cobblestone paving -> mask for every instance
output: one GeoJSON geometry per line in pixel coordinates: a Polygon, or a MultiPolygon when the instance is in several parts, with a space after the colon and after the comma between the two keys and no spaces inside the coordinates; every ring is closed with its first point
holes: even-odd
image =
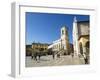
{"type": "Polygon", "coordinates": [[[49,56],[43,56],[40,58],[41,59],[36,61],[33,59],[30,58],[32,57],[26,57],[26,62],[25,60],[26,64],[26,67],[33,67],[46,66],[55,66],[68,65],[80,65],[84,64],[84,59],[81,58],[81,59],[76,56],[75,55],[72,59],[72,56],[69,55],[65,56],[61,56],[60,58],[56,58],[54,59],[53,60],[52,55],[47,55],[49,56]]]}

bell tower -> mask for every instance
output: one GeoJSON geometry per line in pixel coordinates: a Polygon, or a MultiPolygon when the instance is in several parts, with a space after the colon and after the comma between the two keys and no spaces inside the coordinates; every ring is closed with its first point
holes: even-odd
{"type": "Polygon", "coordinates": [[[69,43],[68,34],[68,30],[66,26],[63,26],[61,29],[61,41],[62,49],[67,50],[68,52],[69,48],[69,43]]]}
{"type": "Polygon", "coordinates": [[[78,38],[78,30],[77,21],[76,17],[74,17],[73,24],[73,39],[74,51],[74,55],[78,55],[80,53],[79,49],[78,38]]]}

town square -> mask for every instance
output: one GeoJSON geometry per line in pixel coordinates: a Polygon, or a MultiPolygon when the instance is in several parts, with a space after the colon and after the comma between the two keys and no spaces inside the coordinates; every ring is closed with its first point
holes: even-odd
{"type": "Polygon", "coordinates": [[[90,27],[89,23],[90,23],[89,19],[89,15],[85,15],[71,14],[60,14],[42,13],[28,13],[27,11],[26,16],[26,52],[25,63],[26,67],[33,67],[50,66],[57,66],[74,65],[89,65],[90,63],[90,53],[89,49],[90,45],[90,37],[89,39],[90,33],[90,27]]]}

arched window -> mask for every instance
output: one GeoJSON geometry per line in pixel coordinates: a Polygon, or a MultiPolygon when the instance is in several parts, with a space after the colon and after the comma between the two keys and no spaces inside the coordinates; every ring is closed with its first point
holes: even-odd
{"type": "Polygon", "coordinates": [[[62,35],[64,35],[64,30],[62,30],[62,35]]]}

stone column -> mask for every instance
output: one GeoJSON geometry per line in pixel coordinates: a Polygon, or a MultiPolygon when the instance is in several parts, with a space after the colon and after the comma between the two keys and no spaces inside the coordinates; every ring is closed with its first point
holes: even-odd
{"type": "Polygon", "coordinates": [[[87,47],[83,46],[83,53],[86,53],[86,48],[87,47]]]}
{"type": "Polygon", "coordinates": [[[85,42],[81,43],[84,45],[82,45],[83,49],[83,54],[86,54],[86,49],[85,42]]]}

